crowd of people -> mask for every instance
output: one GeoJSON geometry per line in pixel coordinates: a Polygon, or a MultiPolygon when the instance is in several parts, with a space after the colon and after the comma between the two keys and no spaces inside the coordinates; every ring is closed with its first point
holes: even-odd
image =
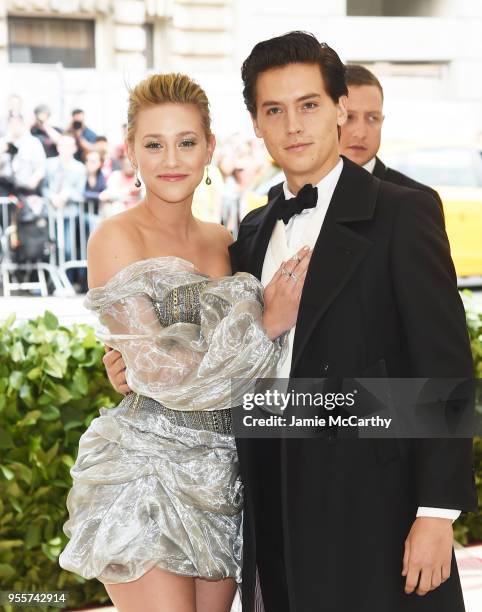
{"type": "MultiPolygon", "coordinates": [[[[50,108],[43,103],[36,106],[31,119],[23,112],[23,101],[17,94],[8,97],[6,113],[0,120],[0,198],[8,198],[12,196],[35,207],[35,198],[41,198],[46,205],[57,211],[62,210],[65,217],[65,233],[67,237],[69,219],[78,219],[80,206],[87,212],[87,236],[99,221],[137,204],[143,196],[143,186],[136,186],[136,176],[123,142],[113,143],[89,127],[83,109],[73,108],[68,125],[62,128],[53,120],[50,108]]],[[[270,162],[263,143],[257,139],[248,140],[239,134],[234,134],[219,143],[212,165],[209,169],[211,181],[209,186],[202,185],[196,192],[193,207],[194,214],[203,220],[223,223],[235,236],[242,217],[254,204],[246,199],[246,193],[277,170],[270,162]]],[[[72,258],[72,246],[65,241],[65,260],[72,258]]]]}
{"type": "Polygon", "coordinates": [[[70,123],[62,129],[52,121],[50,108],[44,104],[39,104],[34,110],[34,117],[31,121],[23,114],[21,99],[17,96],[9,96],[6,115],[0,123],[0,196],[7,197],[12,195],[21,200],[33,196],[43,197],[55,209],[71,209],[84,202],[91,202],[96,216],[104,217],[138,202],[142,195],[141,189],[135,186],[135,176],[123,143],[112,147],[106,137],[95,132],[87,125],[83,109],[72,109],[70,123]]]}
{"type": "MultiPolygon", "coordinates": [[[[38,216],[54,211],[63,231],[58,233],[55,244],[61,263],[85,258],[86,240],[99,221],[136,205],[143,198],[144,188],[131,163],[125,146],[126,126],[122,128],[118,143],[109,142],[106,136],[97,134],[87,123],[83,109],[72,109],[69,124],[62,130],[52,119],[49,107],[41,103],[35,108],[32,119],[28,121],[20,96],[12,95],[8,98],[5,116],[0,119],[0,198],[14,195],[21,201],[22,211],[16,218],[32,218],[32,209],[36,208],[38,216]],[[84,246],[79,245],[79,233],[84,246]]],[[[206,170],[210,180],[201,182],[194,194],[192,211],[199,219],[223,224],[236,239],[241,221],[248,212],[266,203],[270,189],[284,180],[281,170],[268,154],[262,139],[234,133],[224,138],[218,138],[211,164],[206,170]]],[[[347,118],[339,133],[340,153],[380,179],[401,180],[399,174],[385,167],[377,155],[380,145],[383,120],[383,89],[376,76],[360,65],[345,66],[347,84],[349,89],[347,118]]],[[[34,229],[30,233],[23,229],[23,252],[27,251],[29,260],[41,257],[41,241],[38,234],[34,249],[34,229]]],[[[442,208],[441,200],[435,192],[405,177],[402,182],[407,186],[429,190],[442,208]]]]}

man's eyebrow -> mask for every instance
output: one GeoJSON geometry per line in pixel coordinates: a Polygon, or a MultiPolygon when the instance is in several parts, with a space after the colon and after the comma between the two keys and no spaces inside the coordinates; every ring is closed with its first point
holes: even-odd
{"type": "MultiPolygon", "coordinates": [[[[304,101],[308,99],[317,98],[321,98],[320,94],[316,93],[310,93],[302,96],[296,99],[296,102],[300,102],[304,101]]],[[[269,100],[262,103],[262,107],[279,105],[282,103],[275,101],[269,100]]]]}
{"type": "Polygon", "coordinates": [[[320,94],[316,93],[309,93],[311,94],[307,94],[297,99],[298,102],[304,101],[308,99],[315,98],[319,98],[321,97],[320,94]]]}

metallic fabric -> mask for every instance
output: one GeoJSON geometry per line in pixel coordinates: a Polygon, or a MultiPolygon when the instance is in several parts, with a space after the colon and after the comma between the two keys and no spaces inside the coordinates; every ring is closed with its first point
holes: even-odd
{"type": "Polygon", "coordinates": [[[230,409],[219,410],[189,411],[172,410],[152,399],[137,395],[138,405],[142,402],[143,407],[147,405],[153,414],[159,414],[166,418],[172,423],[178,426],[224,434],[232,434],[232,415],[230,409]]]}
{"type": "Polygon", "coordinates": [[[256,378],[268,378],[275,375],[276,367],[286,356],[285,335],[273,342],[267,337],[262,326],[263,300],[263,287],[255,277],[246,273],[238,273],[233,276],[211,279],[197,272],[191,262],[175,257],[160,257],[136,262],[115,275],[104,287],[90,290],[86,297],[85,306],[97,314],[101,324],[97,334],[104,343],[121,352],[126,366],[126,376],[129,387],[137,393],[155,399],[168,408],[175,410],[223,410],[240,404],[243,393],[250,390],[249,382],[256,378]],[[173,314],[169,317],[164,313],[166,301],[173,314]],[[191,289],[197,285],[198,298],[193,299],[191,289]],[[161,322],[167,319],[175,321],[165,327],[161,322]]]}
{"type": "Polygon", "coordinates": [[[188,322],[200,325],[201,321],[200,304],[199,299],[200,291],[205,285],[207,281],[200,282],[180,287],[176,287],[169,291],[165,298],[159,301],[154,301],[154,306],[158,315],[160,323],[164,327],[180,322],[188,322]]]}
{"type": "Polygon", "coordinates": [[[98,314],[101,325],[98,335],[107,344],[121,351],[127,368],[126,373],[131,392],[115,409],[101,409],[80,440],[78,457],[71,471],[73,484],[67,499],[69,518],[63,528],[70,541],[58,559],[61,566],[88,579],[96,578],[107,584],[134,581],[155,566],[177,574],[217,580],[228,577],[241,581],[242,537],[242,490],[234,439],[231,433],[231,408],[239,404],[239,395],[253,378],[272,376],[286,353],[284,338],[271,343],[262,326],[263,292],[260,282],[248,273],[213,280],[198,273],[190,262],[174,257],[162,257],[134,263],[115,275],[104,287],[89,291],[85,305],[98,314]]]}
{"type": "Polygon", "coordinates": [[[198,576],[215,580],[232,577],[241,582],[242,536],[242,490],[235,444],[233,436],[176,426],[153,408],[154,400],[142,401],[133,409],[136,394],[129,394],[115,409],[100,409],[100,416],[94,419],[80,440],[78,457],[71,471],[74,484],[67,497],[68,520],[64,525],[64,532],[71,539],[59,557],[61,567],[89,579],[95,578],[107,584],[134,581],[156,566],[179,575],[198,576]]]}

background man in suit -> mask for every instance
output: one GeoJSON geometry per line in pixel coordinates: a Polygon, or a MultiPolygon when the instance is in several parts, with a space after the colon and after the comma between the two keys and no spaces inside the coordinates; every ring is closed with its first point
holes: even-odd
{"type": "MultiPolygon", "coordinates": [[[[342,379],[346,377],[472,377],[473,367],[463,307],[460,300],[441,212],[431,195],[377,179],[339,154],[338,133],[347,117],[347,93],[342,62],[333,50],[305,32],[294,32],[257,44],[243,65],[244,98],[257,135],[263,139],[272,157],[283,168],[287,181],[273,193],[267,205],[248,214],[242,222],[237,242],[230,247],[233,270],[248,271],[266,283],[283,260],[289,272],[290,257],[303,243],[314,248],[304,286],[296,327],[289,333],[289,357],[278,373],[280,377],[342,379]]],[[[245,518],[243,568],[243,612],[253,611],[257,583],[261,586],[266,612],[460,612],[465,610],[452,547],[452,518],[476,506],[470,440],[427,439],[409,440],[348,439],[341,431],[324,431],[314,438],[238,439],[238,450],[245,489],[245,518]]]]}
{"type": "Polygon", "coordinates": [[[346,68],[345,76],[348,89],[347,120],[341,128],[340,141],[340,152],[352,161],[363,167],[381,180],[386,180],[402,186],[424,190],[430,193],[442,208],[442,202],[437,192],[428,186],[418,182],[402,173],[387,167],[377,155],[380,146],[382,129],[384,119],[383,110],[384,94],[382,86],[376,76],[362,65],[348,64],[346,68]]]}

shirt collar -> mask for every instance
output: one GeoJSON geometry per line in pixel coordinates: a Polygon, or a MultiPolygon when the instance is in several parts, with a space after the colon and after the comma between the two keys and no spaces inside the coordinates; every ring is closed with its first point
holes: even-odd
{"type": "Polygon", "coordinates": [[[365,164],[363,166],[364,169],[371,173],[373,173],[376,162],[376,157],[373,157],[365,164]]]}
{"type": "MultiPolygon", "coordinates": [[[[343,161],[341,157],[338,162],[332,170],[327,175],[326,174],[316,186],[318,190],[318,201],[317,206],[320,201],[330,201],[343,168],[343,161]]],[[[283,188],[285,199],[295,198],[288,188],[286,179],[283,184],[283,188]]],[[[311,209],[307,209],[304,213],[311,209]]]]}

